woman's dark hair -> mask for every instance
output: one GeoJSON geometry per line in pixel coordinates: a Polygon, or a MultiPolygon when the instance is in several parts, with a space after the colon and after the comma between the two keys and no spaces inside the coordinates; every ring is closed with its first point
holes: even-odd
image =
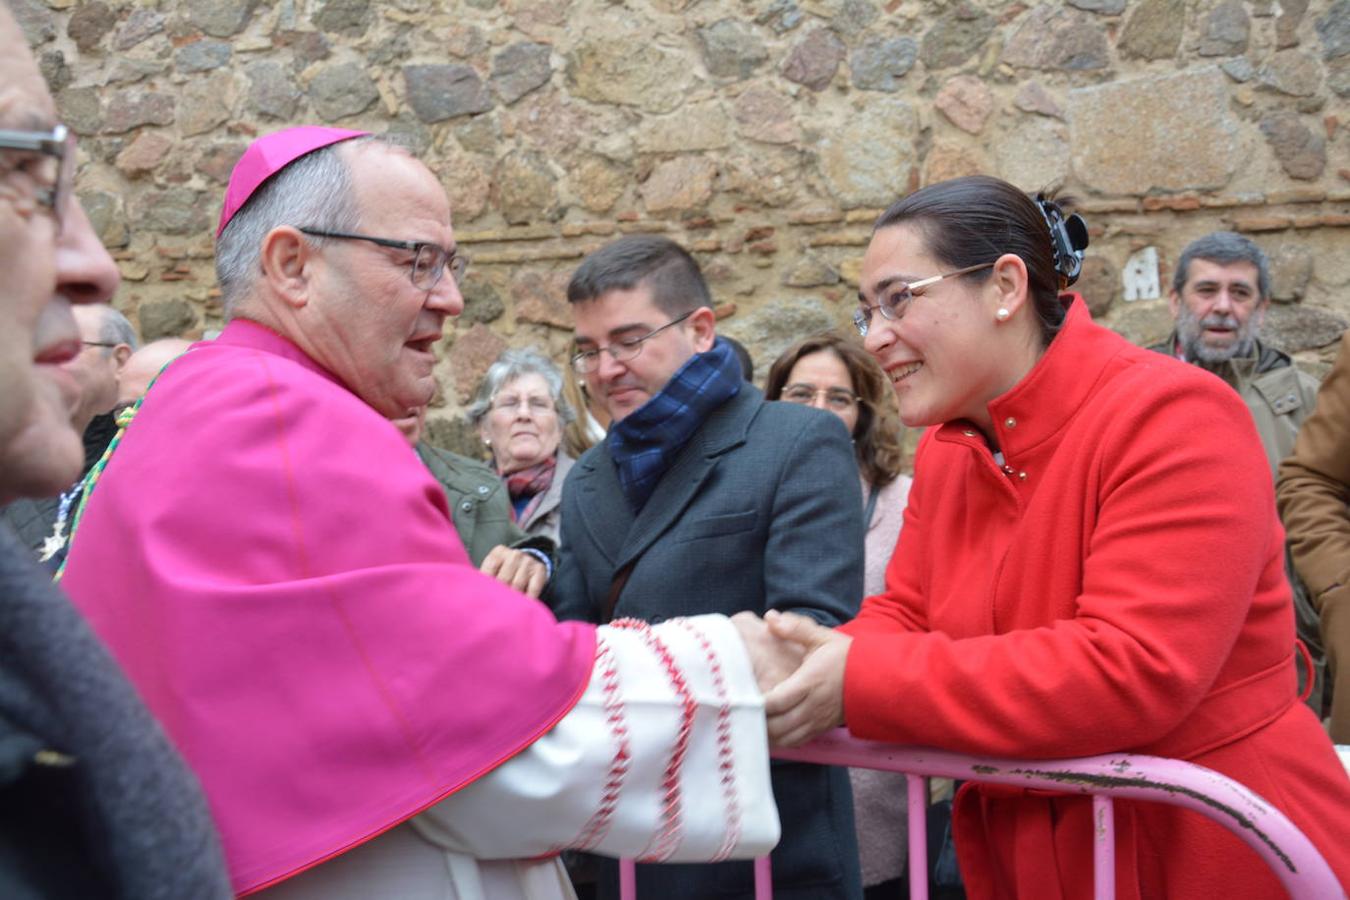
{"type": "MultiPolygon", "coordinates": [[[[1058,296],[1071,277],[1062,250],[1057,261],[1057,244],[1051,226],[1061,230],[1068,221],[1074,236],[1065,240],[1075,245],[1079,258],[1087,243],[1086,229],[1080,217],[1065,214],[1052,199],[1034,199],[1007,182],[989,176],[975,175],[932,184],[896,202],[878,218],[873,232],[900,224],[914,225],[922,234],[930,253],[943,265],[955,269],[991,262],[1007,252],[1022,258],[1028,271],[1028,288],[1040,325],[1043,342],[1048,344],[1062,324],[1066,310],[1058,296]]],[[[988,278],[992,270],[982,269],[961,277],[982,280],[988,278]]]]}
{"type": "Polygon", "coordinates": [[[840,359],[848,370],[854,392],[860,399],[858,418],[852,437],[860,471],[869,484],[880,487],[890,483],[900,474],[903,461],[900,423],[889,405],[891,392],[884,374],[875,360],[856,341],[833,332],[826,332],[801,340],[783,352],[770,367],[765,389],[767,400],[778,400],[794,367],[802,358],[818,352],[828,352],[840,359]]]}

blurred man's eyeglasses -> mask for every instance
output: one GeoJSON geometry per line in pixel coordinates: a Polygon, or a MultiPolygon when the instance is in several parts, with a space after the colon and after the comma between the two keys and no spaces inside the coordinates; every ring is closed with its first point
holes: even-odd
{"type": "Polygon", "coordinates": [[[0,150],[32,154],[32,161],[15,166],[11,170],[23,172],[40,184],[37,200],[51,210],[59,229],[62,219],[62,210],[72,192],[75,156],[73,140],[66,126],[57,123],[50,132],[10,130],[0,130],[0,150]]]}
{"type": "Polygon", "coordinates": [[[435,243],[403,241],[351,233],[336,232],[307,227],[298,227],[299,232],[313,236],[332,239],[365,241],[379,246],[403,250],[413,254],[410,271],[410,280],[419,290],[430,291],[438,284],[448,267],[457,286],[462,284],[469,262],[468,256],[450,252],[435,243]]]}
{"type": "Polygon", "coordinates": [[[995,263],[991,262],[962,268],[951,272],[929,277],[910,283],[899,281],[884,285],[879,294],[877,304],[867,305],[864,300],[854,312],[853,320],[859,334],[865,337],[868,333],[873,310],[878,310],[884,319],[895,321],[902,318],[910,302],[915,296],[914,291],[937,283],[945,279],[966,274],[983,269],[993,267],[995,263]]]}
{"type": "Polygon", "coordinates": [[[803,383],[795,383],[784,388],[780,396],[781,400],[802,405],[811,405],[819,398],[823,398],[824,406],[830,410],[840,412],[850,409],[861,400],[853,392],[843,388],[818,388],[814,385],[803,383]]]}
{"type": "Polygon", "coordinates": [[[638,356],[644,343],[664,331],[686,320],[697,310],[692,310],[684,314],[644,335],[620,340],[604,347],[580,351],[572,357],[572,363],[576,373],[584,375],[593,373],[598,369],[601,353],[606,352],[617,362],[626,362],[638,356]]]}

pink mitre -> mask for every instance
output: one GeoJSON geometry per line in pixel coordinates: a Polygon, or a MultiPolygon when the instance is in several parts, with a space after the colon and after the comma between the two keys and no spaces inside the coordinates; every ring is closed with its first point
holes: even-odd
{"type": "Polygon", "coordinates": [[[217,233],[217,239],[232,218],[268,179],[299,158],[321,148],[349,139],[366,136],[369,132],[313,126],[300,126],[268,134],[253,141],[233,168],[226,192],[217,233]]]}

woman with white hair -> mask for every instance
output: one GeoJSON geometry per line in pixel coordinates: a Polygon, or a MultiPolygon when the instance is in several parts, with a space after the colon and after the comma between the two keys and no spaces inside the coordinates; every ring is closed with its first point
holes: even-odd
{"type": "Polygon", "coordinates": [[[505,350],[489,368],[467,413],[492,455],[495,468],[507,487],[516,521],[526,533],[559,539],[562,485],[574,461],[560,446],[563,429],[575,416],[562,394],[563,384],[561,373],[548,358],[532,348],[505,350]]]}

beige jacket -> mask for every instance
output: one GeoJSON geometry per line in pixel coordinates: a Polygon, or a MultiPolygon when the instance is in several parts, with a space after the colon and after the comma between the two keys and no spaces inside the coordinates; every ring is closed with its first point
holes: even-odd
{"type": "Polygon", "coordinates": [[[1345,333],[1333,368],[1318,393],[1314,412],[1304,422],[1291,455],[1280,466],[1276,497],[1297,571],[1306,584],[1319,615],[1327,659],[1329,685],[1332,689],[1331,734],[1336,743],[1350,743],[1350,506],[1350,393],[1350,332],[1345,333]]]}

